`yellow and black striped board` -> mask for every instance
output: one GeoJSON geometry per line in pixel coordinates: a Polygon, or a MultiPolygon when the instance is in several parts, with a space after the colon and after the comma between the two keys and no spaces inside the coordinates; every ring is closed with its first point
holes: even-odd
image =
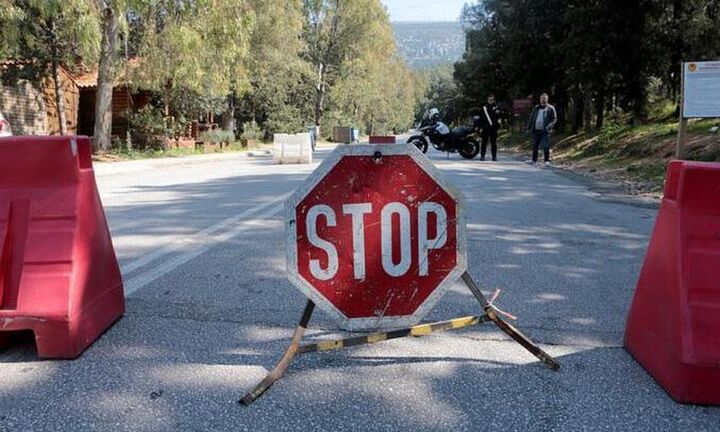
{"type": "Polygon", "coordinates": [[[320,341],[316,343],[300,346],[298,350],[298,354],[320,351],[327,351],[336,350],[348,347],[367,344],[373,344],[378,342],[411,336],[424,336],[436,332],[462,328],[480,324],[491,321],[491,318],[487,315],[473,316],[464,317],[438,322],[418,325],[408,328],[387,332],[382,332],[361,336],[334,340],[320,341]]]}

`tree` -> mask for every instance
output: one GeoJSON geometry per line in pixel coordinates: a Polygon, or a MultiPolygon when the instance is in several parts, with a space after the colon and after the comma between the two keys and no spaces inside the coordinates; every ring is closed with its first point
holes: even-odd
{"type": "Polygon", "coordinates": [[[277,132],[302,131],[305,124],[312,119],[311,111],[308,107],[312,106],[311,65],[300,56],[305,46],[301,36],[304,20],[301,0],[278,2],[274,0],[254,0],[253,5],[257,19],[251,38],[248,59],[248,72],[250,88],[243,99],[243,117],[252,122],[259,123],[268,135],[277,132]]]}
{"type": "Polygon", "coordinates": [[[459,105],[463,98],[457,86],[457,82],[453,78],[453,69],[450,67],[437,67],[427,72],[425,79],[427,80],[427,89],[425,95],[423,114],[425,109],[436,108],[439,110],[444,121],[451,124],[457,122],[462,116],[463,109],[459,105]]]}
{"type": "Polygon", "coordinates": [[[305,59],[313,65],[315,76],[314,120],[316,127],[320,127],[323,114],[325,110],[327,95],[346,71],[347,64],[358,56],[361,45],[374,36],[370,30],[374,19],[386,13],[379,0],[303,0],[303,8],[306,19],[303,35],[306,44],[305,59]]]}
{"type": "Polygon", "coordinates": [[[330,117],[339,123],[358,125],[367,134],[388,133],[407,128],[412,120],[416,103],[414,77],[397,55],[393,32],[387,15],[383,9],[377,7],[366,28],[372,36],[357,41],[356,54],[351,58],[347,59],[336,81],[333,90],[329,95],[327,106],[330,117]]]}
{"type": "Polygon", "coordinates": [[[137,53],[142,59],[134,77],[140,85],[160,93],[166,106],[166,114],[169,114],[169,102],[174,92],[183,91],[193,92],[207,96],[209,100],[215,97],[227,98],[226,118],[231,118],[234,107],[234,95],[247,87],[246,63],[249,38],[255,21],[255,15],[248,0],[197,0],[190,2],[179,2],[159,0],[146,0],[133,13],[134,38],[137,42],[137,53]]]}
{"type": "Polygon", "coordinates": [[[503,97],[551,92],[557,105],[561,122],[565,105],[574,106],[573,130],[577,130],[588,113],[586,107],[592,105],[596,115],[595,127],[602,127],[607,109],[619,109],[631,115],[631,122],[645,119],[649,84],[652,78],[660,78],[667,88],[667,96],[675,101],[680,81],[680,61],[691,59],[713,59],[720,55],[720,0],[550,0],[541,2],[529,0],[483,0],[466,7],[463,16],[467,26],[467,49],[462,61],[456,64],[455,77],[461,93],[468,96],[471,103],[481,103],[484,92],[493,91],[503,97]]]}
{"type": "Polygon", "coordinates": [[[116,43],[118,32],[118,21],[116,9],[119,1],[107,0],[100,0],[96,5],[102,18],[102,38],[98,70],[98,77],[95,112],[94,137],[94,146],[103,150],[109,150],[111,146],[112,110],[112,97],[114,82],[114,60],[116,52],[116,43]]]}
{"type": "Polygon", "coordinates": [[[235,102],[239,92],[248,90],[249,84],[247,73],[247,57],[250,39],[255,25],[256,16],[251,0],[213,0],[211,5],[199,14],[197,20],[203,33],[210,77],[216,89],[226,94],[227,104],[222,117],[222,129],[230,131],[234,131],[235,102]]]}
{"type": "Polygon", "coordinates": [[[649,36],[653,67],[667,87],[667,97],[677,102],[680,86],[680,62],[685,61],[717,59],[720,55],[720,0],[661,0],[649,4],[651,18],[649,36]]]}
{"type": "Polygon", "coordinates": [[[67,121],[65,113],[64,97],[60,77],[60,65],[73,69],[79,66],[94,64],[99,48],[100,34],[96,10],[90,0],[3,0],[4,4],[0,4],[3,11],[0,17],[0,26],[3,30],[0,34],[0,42],[4,55],[27,61],[29,71],[36,82],[49,71],[55,87],[55,100],[58,112],[59,130],[62,135],[67,134],[67,121]]]}

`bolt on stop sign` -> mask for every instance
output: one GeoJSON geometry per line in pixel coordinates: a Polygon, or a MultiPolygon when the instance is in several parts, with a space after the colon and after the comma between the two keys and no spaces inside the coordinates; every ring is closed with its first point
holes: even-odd
{"type": "Polygon", "coordinates": [[[338,147],[286,202],[287,262],[289,276],[294,285],[322,309],[341,321],[342,327],[352,330],[376,329],[415,324],[432,308],[446,290],[466,269],[465,226],[461,194],[448,184],[430,161],[412,145],[348,145],[338,147]]]}

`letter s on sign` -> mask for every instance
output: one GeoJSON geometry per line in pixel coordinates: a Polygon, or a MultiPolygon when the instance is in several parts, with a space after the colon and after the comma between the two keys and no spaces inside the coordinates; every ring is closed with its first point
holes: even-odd
{"type": "Polygon", "coordinates": [[[336,227],[336,221],[335,214],[331,207],[324,205],[314,205],[308,212],[306,218],[306,227],[308,240],[314,246],[324,250],[328,257],[328,264],[325,269],[321,269],[319,260],[315,259],[310,260],[310,271],[313,276],[320,280],[325,281],[333,278],[338,270],[338,255],[336,247],[331,243],[319,237],[317,233],[317,226],[318,218],[321,214],[325,217],[327,226],[336,227]]]}

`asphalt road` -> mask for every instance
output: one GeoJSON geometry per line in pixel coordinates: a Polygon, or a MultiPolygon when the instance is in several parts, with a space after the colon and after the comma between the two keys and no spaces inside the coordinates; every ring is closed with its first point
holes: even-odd
{"type": "MultiPolygon", "coordinates": [[[[298,358],[284,378],[250,408],[241,407],[236,401],[265,375],[281,356],[304,306],[304,297],[285,279],[281,201],[310,173],[314,166],[275,166],[267,156],[217,155],[180,159],[99,164],[95,170],[127,288],[127,315],[76,361],[38,361],[30,344],[0,351],[0,431],[195,431],[248,430],[257,431],[374,430],[633,431],[720,431],[720,408],[677,405],[622,348],[624,322],[656,212],[645,207],[616,203],[552,169],[536,168],[502,155],[499,163],[460,160],[435,153],[430,157],[466,195],[468,206],[469,271],[485,288],[502,287],[501,307],[520,317],[517,325],[563,363],[560,372],[552,372],[491,325],[327,353],[308,354],[298,358]]],[[[458,282],[426,319],[440,320],[479,312],[468,290],[458,282]]],[[[318,311],[310,323],[309,337],[335,335],[334,322],[318,311]]]]}

